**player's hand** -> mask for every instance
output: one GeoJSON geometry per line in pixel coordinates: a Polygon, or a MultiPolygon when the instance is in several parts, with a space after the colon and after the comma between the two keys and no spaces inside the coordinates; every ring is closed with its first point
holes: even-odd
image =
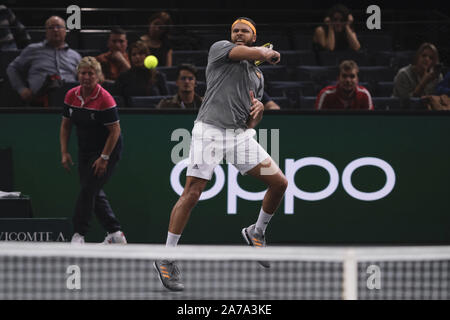
{"type": "Polygon", "coordinates": [[[94,176],[101,178],[105,173],[107,168],[108,162],[108,160],[105,160],[100,157],[93,163],[92,167],[94,170],[94,176]]]}
{"type": "Polygon", "coordinates": [[[271,64],[274,65],[280,62],[280,53],[274,50],[270,50],[267,55],[266,57],[266,61],[271,64]]]}
{"type": "Polygon", "coordinates": [[[261,101],[257,100],[254,96],[254,92],[252,91],[250,91],[251,104],[252,104],[250,108],[250,114],[251,118],[255,119],[259,116],[262,115],[264,108],[264,106],[261,101]]]}
{"type": "Polygon", "coordinates": [[[62,165],[66,171],[71,172],[70,166],[73,166],[73,162],[70,154],[68,153],[63,153],[62,155],[62,159],[61,161],[62,165]]]}

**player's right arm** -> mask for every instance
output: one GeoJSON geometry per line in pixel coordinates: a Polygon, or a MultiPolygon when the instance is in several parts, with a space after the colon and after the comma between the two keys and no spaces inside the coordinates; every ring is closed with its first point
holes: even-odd
{"type": "Polygon", "coordinates": [[[271,64],[277,64],[280,60],[280,53],[272,49],[264,47],[250,47],[242,45],[238,45],[233,48],[229,53],[228,57],[232,60],[237,61],[245,60],[256,61],[256,60],[265,61],[271,64]]]}

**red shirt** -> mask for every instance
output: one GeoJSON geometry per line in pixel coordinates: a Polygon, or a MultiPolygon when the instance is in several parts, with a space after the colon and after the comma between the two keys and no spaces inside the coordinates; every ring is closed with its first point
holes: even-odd
{"type": "MultiPolygon", "coordinates": [[[[109,132],[106,126],[119,121],[119,117],[115,100],[104,88],[97,84],[90,97],[84,100],[81,95],[81,85],[73,88],[67,92],[64,102],[63,117],[70,119],[75,124],[77,131],[79,150],[82,153],[89,153],[93,152],[97,153],[102,151],[106,142],[109,132]]],[[[121,136],[115,148],[121,149],[121,136]]]]}
{"type": "Polygon", "coordinates": [[[358,85],[356,88],[355,93],[351,99],[345,99],[344,96],[340,92],[338,85],[331,85],[333,86],[328,86],[322,89],[318,95],[316,100],[315,107],[317,109],[362,109],[373,110],[374,108],[371,96],[369,92],[365,87],[358,85]]]}

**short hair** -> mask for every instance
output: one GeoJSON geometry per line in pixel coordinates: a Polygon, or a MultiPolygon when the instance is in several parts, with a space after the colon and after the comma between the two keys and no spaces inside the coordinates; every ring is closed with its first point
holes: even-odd
{"type": "Polygon", "coordinates": [[[182,70],[186,70],[192,73],[195,77],[197,80],[197,69],[194,65],[186,63],[182,63],[184,64],[180,64],[177,68],[177,80],[182,70]]]}
{"type": "Polygon", "coordinates": [[[172,24],[172,20],[170,15],[169,13],[165,11],[160,11],[162,12],[157,12],[150,16],[149,20],[149,24],[151,24],[154,20],[159,19],[161,19],[165,25],[169,25],[172,24]]]}
{"type": "Polygon", "coordinates": [[[110,34],[122,35],[126,35],[126,31],[122,28],[117,26],[111,29],[110,34]]]}
{"type": "Polygon", "coordinates": [[[356,69],[358,73],[359,72],[359,68],[356,62],[352,60],[345,60],[341,62],[339,66],[339,75],[340,75],[342,71],[346,71],[356,69]]]}
{"type": "Polygon", "coordinates": [[[142,54],[149,55],[150,53],[150,51],[147,45],[142,41],[139,40],[135,42],[131,44],[131,45],[129,48],[129,54],[131,55],[132,50],[135,49],[140,53],[142,54]]]}
{"type": "Polygon", "coordinates": [[[82,58],[77,67],[77,73],[80,72],[81,68],[92,68],[96,73],[99,78],[99,82],[103,82],[104,80],[104,76],[102,70],[101,64],[97,61],[95,57],[90,56],[86,56],[82,58]]]}
{"type": "Polygon", "coordinates": [[[434,63],[439,63],[439,54],[437,49],[436,46],[431,43],[427,42],[423,43],[422,43],[418,50],[416,52],[414,56],[413,63],[413,65],[416,65],[418,60],[420,56],[423,52],[424,50],[428,49],[432,51],[434,55],[434,63]]]}

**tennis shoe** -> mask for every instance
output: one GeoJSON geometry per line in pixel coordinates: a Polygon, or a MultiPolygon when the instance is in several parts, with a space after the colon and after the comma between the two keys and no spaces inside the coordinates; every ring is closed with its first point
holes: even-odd
{"type": "Polygon", "coordinates": [[[175,261],[163,260],[157,260],[154,262],[154,266],[158,274],[160,280],[163,286],[168,289],[172,291],[184,291],[184,285],[181,280],[181,273],[178,266],[175,261]]]}
{"type": "Polygon", "coordinates": [[[104,240],[103,244],[127,244],[126,238],[125,237],[122,231],[117,231],[113,233],[108,233],[104,240]]]}
{"type": "MultiPolygon", "coordinates": [[[[247,244],[256,248],[261,248],[266,247],[266,242],[264,233],[253,224],[247,228],[243,228],[241,232],[243,237],[247,243],[247,244]]],[[[258,261],[259,264],[265,268],[270,268],[270,263],[267,261],[258,261]]]]}
{"type": "Polygon", "coordinates": [[[84,236],[83,236],[78,233],[74,233],[71,240],[71,244],[84,244],[85,242],[84,236]]]}

